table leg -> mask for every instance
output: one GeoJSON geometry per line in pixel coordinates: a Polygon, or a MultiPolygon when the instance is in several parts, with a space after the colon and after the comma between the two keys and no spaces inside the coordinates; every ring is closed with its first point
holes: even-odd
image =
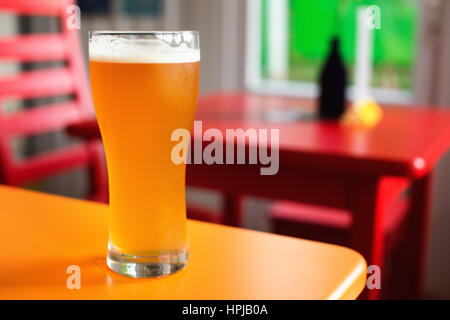
{"type": "MultiPolygon", "coordinates": [[[[373,265],[379,266],[381,270],[381,280],[383,276],[383,269],[382,265],[384,253],[383,219],[382,208],[382,203],[383,199],[380,199],[378,189],[379,185],[379,181],[378,177],[361,176],[353,179],[350,189],[350,209],[353,213],[353,224],[350,233],[350,246],[364,256],[367,262],[368,266],[373,265]]],[[[381,289],[373,289],[369,290],[366,288],[363,292],[361,297],[364,299],[379,299],[381,289]]]]}
{"type": "Polygon", "coordinates": [[[411,193],[411,208],[405,222],[406,230],[405,244],[400,251],[400,260],[401,266],[396,267],[400,269],[398,273],[403,278],[400,282],[403,287],[401,291],[408,295],[399,297],[403,299],[418,299],[422,297],[425,277],[426,257],[429,227],[432,173],[430,173],[425,176],[412,182],[411,193]]]}

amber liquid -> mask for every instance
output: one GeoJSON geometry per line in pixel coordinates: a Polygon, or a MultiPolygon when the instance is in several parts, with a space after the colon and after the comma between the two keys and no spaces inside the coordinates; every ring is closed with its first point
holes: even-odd
{"type": "Polygon", "coordinates": [[[110,246],[122,253],[140,256],[157,256],[183,250],[186,246],[185,169],[185,164],[175,165],[171,159],[171,151],[176,142],[171,141],[172,132],[179,128],[191,130],[194,118],[198,95],[199,72],[200,62],[180,63],[129,63],[101,62],[90,60],[90,76],[94,103],[106,154],[110,189],[110,246]]]}

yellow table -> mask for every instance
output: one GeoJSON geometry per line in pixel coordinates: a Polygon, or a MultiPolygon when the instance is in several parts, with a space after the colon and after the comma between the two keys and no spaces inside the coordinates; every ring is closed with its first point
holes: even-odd
{"type": "Polygon", "coordinates": [[[105,261],[107,250],[107,221],[108,207],[105,205],[1,186],[0,194],[0,299],[355,299],[365,286],[366,264],[363,258],[355,251],[342,247],[287,237],[194,221],[187,222],[190,246],[190,261],[188,267],[172,276],[156,279],[132,279],[115,274],[107,268],[105,261]],[[81,289],[67,289],[66,282],[69,276],[66,269],[73,264],[80,267],[81,289]]]}

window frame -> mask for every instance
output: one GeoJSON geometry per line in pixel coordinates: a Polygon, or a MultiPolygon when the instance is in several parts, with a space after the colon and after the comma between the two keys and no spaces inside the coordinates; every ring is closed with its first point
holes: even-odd
{"type": "MultiPolygon", "coordinates": [[[[245,64],[245,88],[249,91],[262,94],[268,94],[312,98],[317,97],[319,91],[319,87],[317,83],[291,80],[271,79],[264,79],[262,76],[261,49],[262,45],[262,0],[247,0],[247,36],[245,64]]],[[[381,88],[379,87],[371,87],[370,91],[374,99],[381,103],[391,103],[405,105],[410,104],[414,101],[416,82],[415,80],[411,90],[381,88]]],[[[354,97],[354,86],[350,85],[347,89],[347,96],[351,101],[354,97]]],[[[288,0],[268,0],[278,2],[283,1],[287,3],[288,0]]],[[[275,21],[278,23],[283,23],[283,21],[275,21]]]]}

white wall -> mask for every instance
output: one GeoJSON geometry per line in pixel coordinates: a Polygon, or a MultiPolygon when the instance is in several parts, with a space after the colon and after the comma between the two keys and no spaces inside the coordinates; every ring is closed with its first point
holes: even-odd
{"type": "MultiPolygon", "coordinates": [[[[432,105],[435,107],[450,110],[450,1],[422,1],[421,24],[421,29],[419,37],[419,57],[416,78],[416,100],[420,103],[432,105]]],[[[435,174],[430,236],[426,290],[431,297],[450,298],[450,251],[447,247],[450,243],[450,152],[441,160],[435,174]]]]}
{"type": "Polygon", "coordinates": [[[166,17],[165,26],[166,30],[196,30],[200,32],[201,57],[201,67],[200,90],[202,92],[221,90],[234,90],[243,88],[244,82],[244,60],[246,0],[165,0],[165,13],[166,17]]]}

